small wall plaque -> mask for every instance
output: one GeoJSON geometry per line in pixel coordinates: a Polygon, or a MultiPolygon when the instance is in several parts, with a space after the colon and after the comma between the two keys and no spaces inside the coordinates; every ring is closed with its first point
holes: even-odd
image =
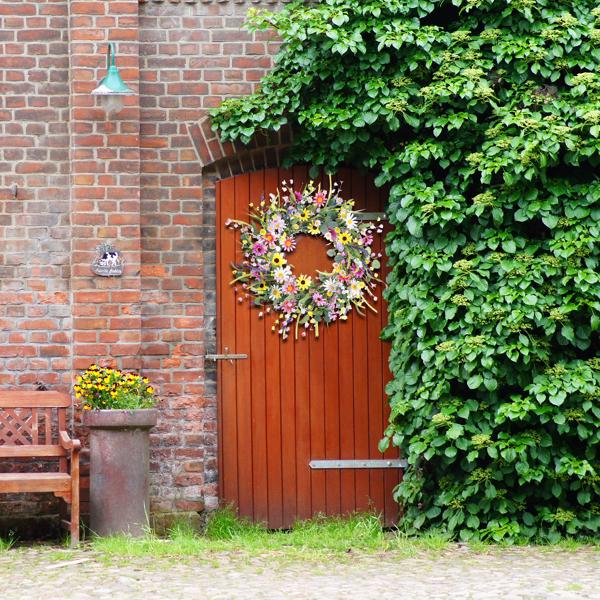
{"type": "Polygon", "coordinates": [[[91,266],[92,271],[97,275],[105,277],[117,277],[123,275],[124,261],[120,253],[111,243],[102,243],[96,248],[97,254],[91,266]]]}

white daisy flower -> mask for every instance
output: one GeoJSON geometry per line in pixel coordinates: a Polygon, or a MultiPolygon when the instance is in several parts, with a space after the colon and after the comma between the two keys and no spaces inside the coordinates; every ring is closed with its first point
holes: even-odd
{"type": "Polygon", "coordinates": [[[335,293],[338,289],[338,283],[335,279],[331,278],[328,278],[324,281],[323,286],[326,292],[331,293],[335,293]]]}
{"type": "Polygon", "coordinates": [[[278,267],[273,271],[273,276],[276,282],[280,284],[284,283],[291,275],[291,269],[288,265],[284,267],[278,267]]]}
{"type": "Polygon", "coordinates": [[[343,222],[346,227],[351,230],[355,230],[356,229],[357,223],[353,215],[354,214],[349,213],[343,218],[343,222]]]}

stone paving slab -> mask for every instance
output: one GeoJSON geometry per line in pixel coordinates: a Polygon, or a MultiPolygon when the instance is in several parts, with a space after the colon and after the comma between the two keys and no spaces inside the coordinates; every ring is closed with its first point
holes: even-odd
{"type": "Polygon", "coordinates": [[[533,548],[496,550],[481,554],[457,549],[434,556],[425,554],[409,558],[390,552],[373,555],[332,556],[320,561],[293,559],[273,554],[249,557],[239,553],[222,553],[177,559],[153,558],[136,559],[116,558],[109,561],[89,550],[67,551],[55,548],[30,548],[0,553],[0,579],[3,589],[11,592],[3,597],[19,600],[197,600],[280,600],[336,600],[340,599],[451,600],[553,600],[600,599],[600,550],[589,548],[566,552],[533,548]]]}

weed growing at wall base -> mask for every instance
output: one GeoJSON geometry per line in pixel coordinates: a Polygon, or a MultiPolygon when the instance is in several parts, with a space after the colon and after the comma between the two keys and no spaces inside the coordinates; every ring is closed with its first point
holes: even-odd
{"type": "Polygon", "coordinates": [[[0,537],[0,553],[5,552],[9,550],[13,547],[15,543],[15,538],[14,536],[11,532],[9,535],[4,538],[0,537]]]}
{"type": "Polygon", "coordinates": [[[256,132],[291,125],[296,138],[289,162],[325,165],[331,172],[345,162],[377,171],[379,184],[391,184],[388,214],[394,227],[386,242],[393,270],[388,282],[389,322],[383,335],[392,343],[390,365],[394,378],[388,387],[392,413],[387,440],[401,447],[410,465],[396,493],[409,533],[440,526],[462,539],[503,540],[559,539],[561,535],[594,536],[600,527],[600,245],[600,11],[595,0],[414,0],[327,0],[312,6],[297,1],[278,14],[255,13],[252,28],[276,28],[284,43],[276,65],[254,96],[226,101],[214,114],[215,125],[226,139],[249,141],[256,132]]]}

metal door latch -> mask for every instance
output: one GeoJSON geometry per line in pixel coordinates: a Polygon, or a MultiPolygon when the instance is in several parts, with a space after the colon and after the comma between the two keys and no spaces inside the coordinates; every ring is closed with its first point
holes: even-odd
{"type": "Polygon", "coordinates": [[[234,360],[248,359],[248,354],[229,354],[228,346],[224,348],[224,353],[220,354],[205,354],[205,360],[219,361],[220,360],[228,360],[232,365],[234,360]]]}

